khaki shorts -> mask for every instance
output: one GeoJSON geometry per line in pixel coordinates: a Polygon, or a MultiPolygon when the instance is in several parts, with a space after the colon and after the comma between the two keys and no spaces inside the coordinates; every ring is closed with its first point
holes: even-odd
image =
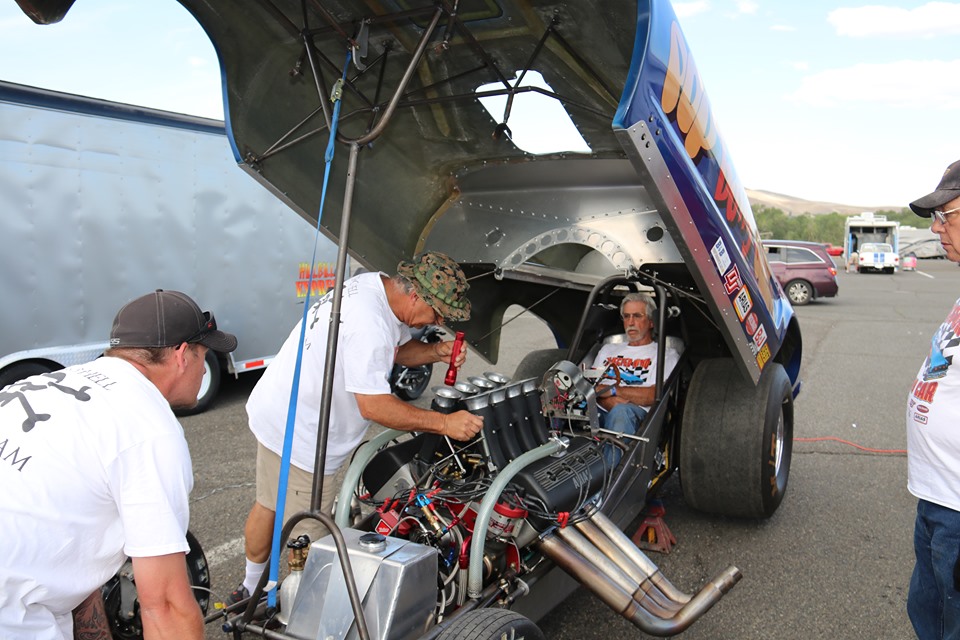
{"type": "MultiPolygon", "coordinates": [[[[262,506],[275,512],[281,460],[280,456],[258,443],[256,466],[256,501],[262,506]]],[[[296,512],[309,510],[313,486],[313,474],[291,464],[289,468],[287,487],[287,495],[284,512],[284,523],[296,512]]],[[[332,515],[334,502],[340,486],[335,475],[325,475],[320,511],[332,515]]],[[[305,533],[314,541],[328,534],[328,529],[314,519],[305,519],[296,525],[290,537],[294,538],[305,533]]]]}

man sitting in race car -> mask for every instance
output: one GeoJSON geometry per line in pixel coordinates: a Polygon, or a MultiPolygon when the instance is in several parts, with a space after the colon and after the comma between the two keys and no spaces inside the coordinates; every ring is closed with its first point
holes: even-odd
{"type": "MultiPolygon", "coordinates": [[[[628,342],[609,343],[602,346],[593,363],[593,368],[607,370],[615,367],[615,376],[598,391],[598,405],[604,410],[601,414],[601,428],[626,434],[635,434],[655,400],[656,367],[659,356],[657,343],[653,341],[653,330],[655,326],[656,303],[650,295],[645,293],[630,293],[625,296],[620,305],[620,312],[628,342]]],[[[664,355],[664,377],[668,377],[679,360],[679,352],[668,347],[664,355]]],[[[611,466],[615,466],[621,455],[620,450],[614,447],[605,447],[605,457],[611,466]]]]}

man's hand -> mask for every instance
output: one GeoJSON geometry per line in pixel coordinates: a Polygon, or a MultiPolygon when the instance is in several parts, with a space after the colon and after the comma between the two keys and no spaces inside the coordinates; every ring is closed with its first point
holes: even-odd
{"type": "MultiPolygon", "coordinates": [[[[440,362],[450,363],[450,357],[452,353],[454,341],[444,341],[442,342],[434,343],[435,352],[440,362]]],[[[467,351],[466,344],[464,344],[459,353],[454,364],[459,369],[465,363],[467,356],[467,351]]]]}
{"type": "Polygon", "coordinates": [[[462,410],[451,414],[444,415],[440,433],[444,435],[459,441],[468,441],[480,432],[483,426],[483,417],[462,410]]]}

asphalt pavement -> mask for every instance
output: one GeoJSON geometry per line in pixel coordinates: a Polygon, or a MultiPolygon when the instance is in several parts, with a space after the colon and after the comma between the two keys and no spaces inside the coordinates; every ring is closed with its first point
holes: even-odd
{"type": "MultiPolygon", "coordinates": [[[[765,521],[741,520],[705,515],[686,507],[677,478],[669,480],[661,494],[668,526],[679,542],[669,554],[649,554],[677,587],[692,593],[729,565],[740,567],[745,578],[698,622],[678,637],[690,640],[723,638],[805,640],[816,638],[877,640],[914,637],[905,612],[906,591],[913,563],[912,536],[915,501],[906,490],[905,405],[911,382],[929,348],[929,340],[956,300],[960,273],[952,262],[921,260],[918,271],[886,275],[840,273],[840,296],[796,308],[803,335],[802,391],[796,401],[796,440],[787,494],[777,514],[765,521]]],[[[247,429],[243,405],[258,375],[250,374],[226,381],[212,411],[182,420],[191,449],[196,479],[192,500],[191,528],[203,546],[211,567],[214,596],[223,599],[236,586],[243,574],[242,531],[246,514],[253,501],[255,441],[247,429]]],[[[582,588],[539,623],[549,639],[648,638],[582,588]]],[[[500,362],[490,365],[471,353],[463,376],[495,371],[511,375],[525,351],[552,346],[546,327],[536,318],[523,315],[504,329],[500,362]]],[[[215,623],[207,629],[207,638],[226,638],[215,623]]],[[[443,373],[437,365],[433,380],[440,384],[443,373]]]]}

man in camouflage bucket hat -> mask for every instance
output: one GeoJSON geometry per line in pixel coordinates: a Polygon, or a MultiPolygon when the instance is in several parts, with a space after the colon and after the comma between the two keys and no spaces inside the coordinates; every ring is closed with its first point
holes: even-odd
{"type": "Polygon", "coordinates": [[[420,297],[436,311],[445,321],[469,321],[471,305],[464,295],[469,287],[463,272],[457,263],[444,254],[437,252],[427,252],[416,258],[411,262],[403,261],[398,264],[398,273],[412,284],[420,297]]]}
{"type": "MultiPolygon", "coordinates": [[[[446,415],[413,406],[392,395],[388,379],[395,363],[410,366],[450,361],[453,341],[427,343],[411,339],[410,328],[469,319],[470,305],[464,296],[468,286],[461,268],[446,255],[431,252],[399,265],[396,276],[373,272],[359,274],[344,282],[339,336],[332,393],[323,495],[320,499],[320,509],[329,514],[339,488],[334,476],[364,435],[370,421],[394,429],[444,435],[459,441],[469,440],[482,429],[483,419],[464,410],[446,415]]],[[[265,567],[272,543],[280,462],[300,334],[299,322],[251,393],[246,406],[251,430],[257,438],[256,499],[245,525],[246,572],[244,580],[230,596],[230,602],[241,602],[253,591],[265,567]]],[[[330,292],[314,304],[308,313],[302,364],[285,507],[285,519],[310,507],[330,313],[334,292],[330,292]]],[[[314,540],[327,532],[313,520],[304,520],[293,529],[293,538],[305,532],[314,540]]],[[[462,367],[467,353],[462,349],[454,364],[462,367]]]]}

